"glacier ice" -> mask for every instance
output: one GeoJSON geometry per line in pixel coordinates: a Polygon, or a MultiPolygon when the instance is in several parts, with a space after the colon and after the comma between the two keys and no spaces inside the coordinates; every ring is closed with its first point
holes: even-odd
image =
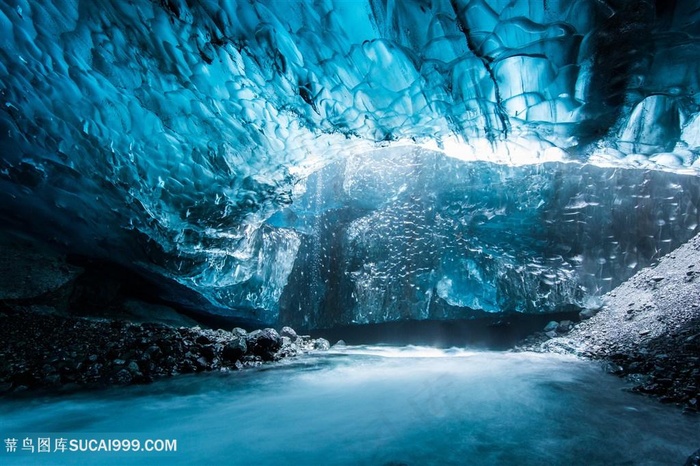
{"type": "Polygon", "coordinates": [[[475,310],[491,312],[550,312],[585,305],[695,235],[700,221],[700,177],[659,171],[556,162],[520,166],[455,160],[435,151],[406,147],[383,149],[350,157],[328,166],[309,177],[303,196],[268,220],[270,225],[299,231],[302,242],[280,302],[281,320],[298,325],[318,327],[358,323],[374,323],[405,319],[436,319],[469,318],[475,310]]]}
{"type": "MultiPolygon", "coordinates": [[[[367,153],[377,148],[423,147],[451,157],[434,161],[462,172],[485,170],[483,183],[502,182],[501,176],[525,176],[526,187],[535,170],[555,171],[546,162],[584,162],[589,177],[598,166],[613,178],[595,180],[604,185],[631,176],[638,187],[641,170],[650,170],[650,180],[680,184],[689,190],[700,166],[700,71],[700,11],[692,0],[668,2],[607,0],[419,0],[231,1],[0,0],[0,217],[8,227],[32,231],[73,252],[116,260],[171,277],[235,314],[267,321],[284,316],[317,324],[458,315],[454,308],[544,310],[581,299],[581,285],[589,292],[600,285],[583,276],[571,281],[559,274],[593,273],[587,257],[609,260],[608,253],[581,255],[584,265],[550,263],[539,246],[541,208],[528,197],[510,221],[490,223],[506,230],[481,229],[463,245],[480,253],[444,264],[443,253],[417,253],[451,244],[436,233],[465,222],[478,226],[472,215],[501,219],[500,210],[439,209],[444,199],[435,192],[413,200],[395,191],[402,203],[386,205],[385,182],[366,173],[367,153]],[[307,296],[330,297],[323,269],[299,258],[325,256],[321,245],[308,240],[323,237],[325,220],[348,214],[347,244],[333,246],[340,255],[332,263],[367,260],[393,236],[414,249],[391,262],[371,261],[350,268],[339,292],[352,309],[329,310],[307,296]],[[327,166],[359,173],[341,178],[343,186],[317,188],[314,175],[327,166]],[[412,289],[387,288],[385,294],[407,297],[392,304],[374,291],[392,274],[414,281],[412,289]],[[528,296],[527,304],[506,304],[496,278],[523,281],[514,296],[528,296]],[[328,213],[300,207],[315,188],[328,213]],[[360,185],[368,199],[347,201],[354,188],[347,183],[360,185]],[[539,279],[557,284],[554,291],[535,289],[539,279]],[[309,296],[291,292],[309,279],[309,296]],[[530,229],[514,229],[517,221],[532,222],[530,229]],[[372,213],[351,220],[361,206],[372,213]],[[310,267],[300,280],[302,263],[310,267]]],[[[647,244],[640,263],[655,256],[647,244]]],[[[582,176],[565,164],[564,176],[582,176]]],[[[581,188],[579,203],[587,203],[583,184],[581,188]]],[[[673,233],[672,245],[684,236],[673,233]]]]}

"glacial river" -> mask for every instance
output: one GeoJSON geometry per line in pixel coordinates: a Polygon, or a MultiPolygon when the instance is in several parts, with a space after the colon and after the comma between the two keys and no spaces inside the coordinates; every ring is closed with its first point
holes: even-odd
{"type": "Polygon", "coordinates": [[[700,417],[682,415],[679,409],[625,391],[625,382],[602,372],[598,364],[565,356],[437,349],[417,347],[360,346],[311,355],[247,371],[183,376],[148,385],[51,396],[30,397],[0,401],[1,464],[205,465],[538,465],[681,465],[700,444],[700,417]],[[71,451],[71,447],[96,447],[118,443],[123,450],[121,438],[139,451],[71,451]],[[166,446],[157,440],[175,440],[176,452],[140,451],[151,439],[150,448],[166,446]],[[38,452],[39,440],[49,438],[50,452],[38,452]],[[6,438],[17,438],[16,452],[7,452],[6,438]]]}

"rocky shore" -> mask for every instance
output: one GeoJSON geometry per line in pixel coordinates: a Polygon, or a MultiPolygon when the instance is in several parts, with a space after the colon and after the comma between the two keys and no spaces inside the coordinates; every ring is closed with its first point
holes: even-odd
{"type": "Polygon", "coordinates": [[[329,341],[297,335],[293,329],[285,327],[278,332],[270,327],[250,332],[236,327],[232,331],[203,329],[198,327],[174,327],[159,323],[133,323],[118,320],[92,319],[68,316],[0,303],[0,394],[16,393],[35,389],[65,389],[114,385],[147,384],[159,378],[189,373],[209,371],[233,371],[255,366],[312,351],[328,350],[329,341]]]}
{"type": "MultiPolygon", "coordinates": [[[[230,330],[210,330],[227,324],[196,320],[162,296],[170,289],[120,266],[78,258],[69,259],[65,254],[44,243],[15,232],[0,231],[0,396],[38,389],[54,390],[115,385],[145,384],[162,377],[205,371],[234,371],[313,351],[328,349],[329,345],[325,339],[297,335],[293,329],[285,327],[279,331],[269,328],[248,332],[231,324],[230,330]]],[[[176,288],[174,293],[183,293],[183,288],[176,288]]]]}
{"type": "Polygon", "coordinates": [[[515,349],[524,350],[572,353],[583,357],[602,361],[606,370],[629,381],[632,391],[653,396],[666,403],[674,403],[683,407],[685,412],[700,412],[700,235],[696,237],[663,258],[656,265],[643,269],[626,282],[602,297],[600,310],[596,307],[583,311],[580,322],[553,322],[540,332],[520,343],[515,349]]]}

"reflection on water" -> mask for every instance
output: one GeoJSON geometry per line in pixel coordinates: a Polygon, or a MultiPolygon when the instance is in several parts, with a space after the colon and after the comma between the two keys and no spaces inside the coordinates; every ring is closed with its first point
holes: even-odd
{"type": "MultiPolygon", "coordinates": [[[[676,409],[624,391],[622,381],[602,373],[597,365],[565,356],[441,350],[431,348],[363,346],[300,358],[253,371],[178,377],[151,385],[55,397],[44,397],[0,402],[1,436],[30,437],[177,439],[177,453],[51,453],[42,458],[48,464],[229,464],[254,465],[317,464],[377,465],[396,464],[421,465],[608,465],[681,464],[700,444],[700,418],[684,416],[676,409]]],[[[0,455],[1,464],[37,464],[37,453],[3,451],[0,455]]]]}

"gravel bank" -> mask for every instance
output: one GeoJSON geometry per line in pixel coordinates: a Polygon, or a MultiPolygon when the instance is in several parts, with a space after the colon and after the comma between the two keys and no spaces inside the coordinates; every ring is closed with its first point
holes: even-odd
{"type": "Polygon", "coordinates": [[[16,393],[34,389],[64,389],[149,383],[158,378],[193,372],[239,370],[311,351],[328,349],[329,345],[326,340],[297,335],[293,329],[285,327],[279,333],[273,329],[257,330],[249,333],[239,327],[231,331],[202,329],[198,327],[173,327],[158,323],[145,323],[139,324],[116,320],[99,320],[61,315],[34,307],[12,306],[0,303],[0,394],[16,393]]]}
{"type": "Polygon", "coordinates": [[[700,410],[700,310],[700,234],[659,261],[656,265],[644,269],[602,298],[603,308],[592,317],[577,324],[567,334],[530,339],[519,349],[573,353],[584,357],[606,361],[606,370],[630,381],[632,390],[657,397],[663,402],[679,404],[687,411],[696,412],[700,410]]]}

